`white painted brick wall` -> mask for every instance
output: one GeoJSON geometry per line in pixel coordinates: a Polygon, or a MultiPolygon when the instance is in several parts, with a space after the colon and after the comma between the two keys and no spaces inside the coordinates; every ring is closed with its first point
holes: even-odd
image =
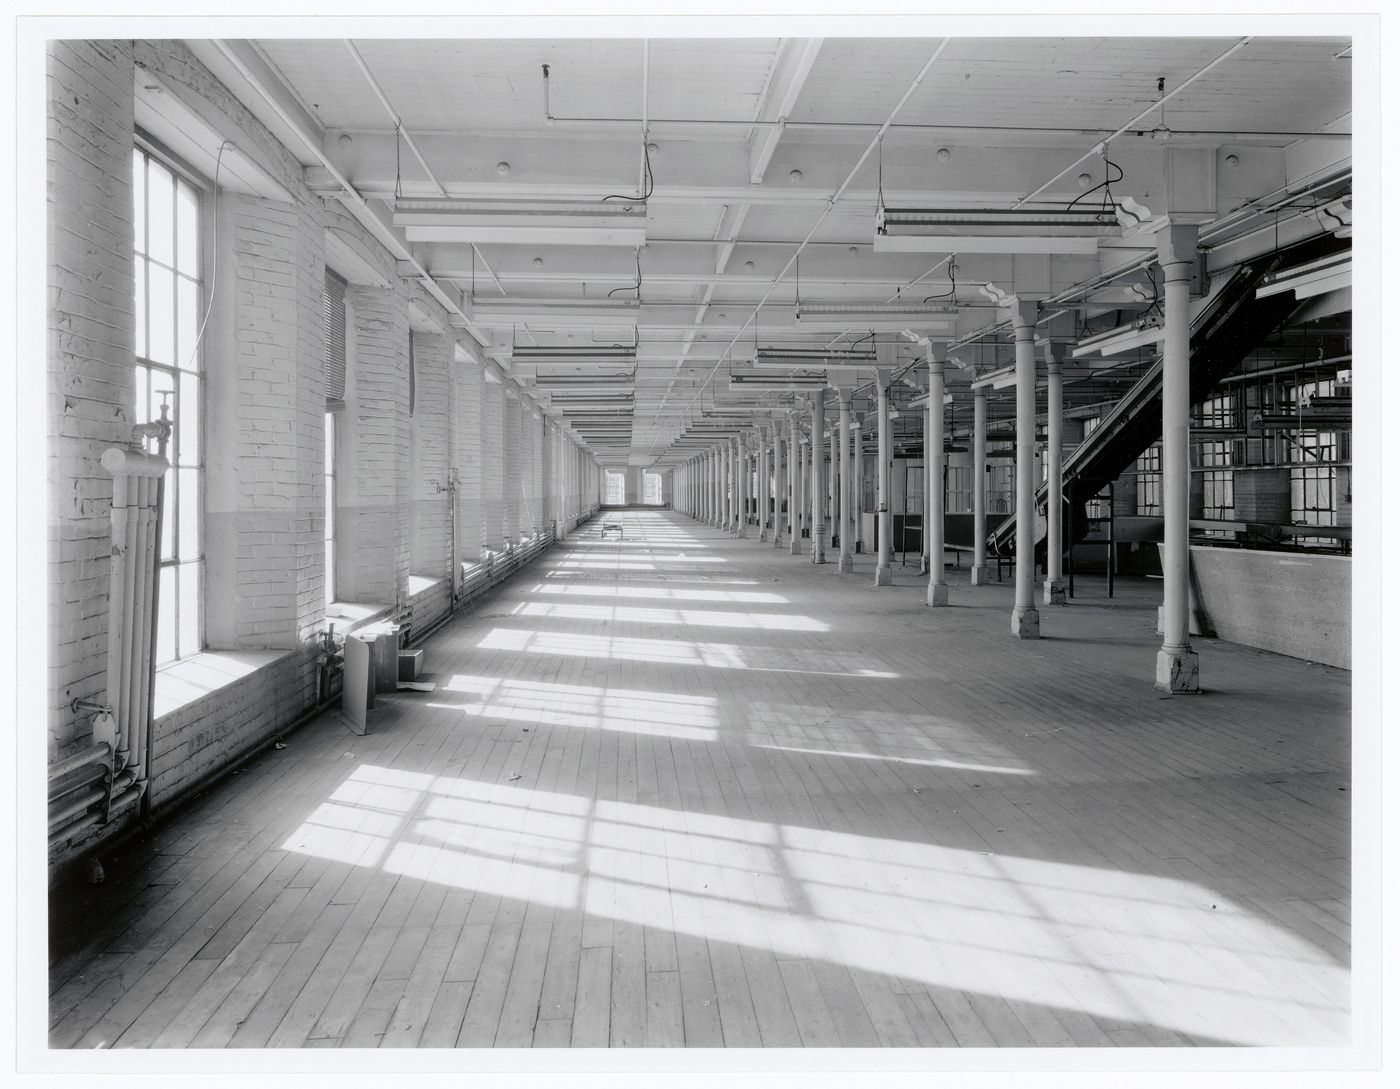
{"type": "Polygon", "coordinates": [[[413,419],[415,458],[410,485],[413,496],[413,547],[410,570],[416,575],[442,577],[447,575],[450,567],[451,533],[448,484],[450,465],[451,397],[449,368],[452,348],[447,338],[441,335],[414,332],[414,353],[416,376],[415,410],[413,419]]]}
{"type": "Polygon", "coordinates": [[[112,480],[98,462],[103,449],[128,440],[134,409],[133,223],[131,173],[134,112],[131,43],[58,41],[49,44],[47,82],[48,270],[48,420],[49,660],[48,741],[51,754],[90,740],[89,722],[72,716],[68,703],[76,697],[105,702],[112,480]]]}
{"type": "Polygon", "coordinates": [[[452,440],[453,454],[459,485],[457,518],[460,559],[465,562],[480,559],[483,542],[484,516],[482,438],[483,414],[483,369],[473,361],[455,361],[452,366],[452,395],[453,401],[452,440]]]}
{"type": "Polygon", "coordinates": [[[483,534],[483,547],[493,551],[503,551],[505,540],[505,407],[506,397],[501,381],[488,379],[484,385],[481,430],[483,534]]]}
{"type": "Polygon", "coordinates": [[[319,204],[282,202],[224,193],[218,211],[219,243],[217,257],[224,290],[219,301],[219,321],[206,341],[206,640],[211,649],[295,648],[311,635],[323,612],[322,534],[324,515],[324,485],[321,470],[324,418],[324,385],[320,360],[319,287],[325,266],[319,204]]]}
{"type": "Polygon", "coordinates": [[[517,542],[520,537],[522,521],[522,492],[524,445],[522,441],[521,416],[521,401],[507,390],[504,407],[503,447],[504,453],[504,534],[508,542],[517,542]]]}
{"type": "MultiPolygon", "coordinates": [[[[410,558],[423,574],[447,573],[447,494],[424,489],[455,464],[459,477],[459,549],[464,559],[503,545],[509,497],[513,522],[543,524],[543,457],[538,420],[520,418],[518,400],[508,447],[504,388],[474,363],[455,363],[447,338],[425,338],[418,375],[419,465],[410,467],[407,404],[407,299],[442,318],[420,287],[397,280],[393,258],[337,205],[326,206],[304,187],[301,164],[178,42],[54,42],[49,48],[49,345],[50,751],[88,742],[88,726],[66,712],[72,697],[104,698],[111,480],[97,463],[103,448],[127,440],[134,409],[131,169],[134,63],[156,73],[185,103],[257,160],[293,197],[286,203],[220,193],[218,282],[206,345],[206,495],[210,593],[205,612],[213,646],[285,649],[273,663],[156,721],[153,799],[158,806],[187,793],[302,714],[315,700],[315,661],[307,644],[324,622],[323,541],[323,412],[320,302],[327,233],[356,251],[392,288],[352,287],[353,340],[339,475],[343,598],[387,602],[406,598],[410,558]]],[[[560,446],[579,510],[585,506],[585,459],[570,442],[560,446]]],[[[434,615],[446,607],[446,587],[434,587],[414,604],[434,615]]]]}
{"type": "Polygon", "coordinates": [[[409,569],[409,513],[408,318],[406,300],[400,291],[352,285],[346,295],[353,318],[355,349],[345,419],[350,451],[346,468],[354,483],[351,499],[340,510],[346,560],[339,570],[345,584],[340,594],[348,600],[378,603],[397,603],[406,598],[409,569]]]}

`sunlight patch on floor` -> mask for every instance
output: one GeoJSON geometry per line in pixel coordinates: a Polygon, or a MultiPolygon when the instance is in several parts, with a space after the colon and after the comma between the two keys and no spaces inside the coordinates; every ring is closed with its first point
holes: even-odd
{"type": "Polygon", "coordinates": [[[878,678],[896,678],[899,674],[875,668],[871,660],[859,655],[830,651],[791,652],[780,648],[748,647],[732,644],[695,642],[683,640],[656,640],[575,634],[524,629],[494,628],[475,645],[480,649],[602,659],[614,659],[751,671],[878,678]]]}
{"type": "Polygon", "coordinates": [[[439,683],[440,694],[463,694],[462,702],[434,701],[430,706],[456,709],[474,717],[569,727],[575,727],[703,741],[714,740],[718,723],[717,698],[652,691],[514,680],[493,677],[456,674],[439,683]]]}
{"type": "Polygon", "coordinates": [[[1337,1021],[1315,988],[1338,992],[1347,986],[1346,973],[1300,938],[1229,903],[1207,887],[1178,879],[782,823],[745,819],[442,776],[400,773],[364,764],[340,786],[333,812],[321,806],[284,847],[460,888],[741,944],[788,957],[820,958],[937,987],[1038,1002],[1244,1044],[1288,1044],[1305,1031],[1313,1041],[1337,1021]]]}
{"type": "Polygon", "coordinates": [[[527,603],[512,614],[565,619],[667,625],[690,625],[702,627],[726,627],[761,630],[828,632],[829,625],[808,616],[779,614],[689,609],[661,609],[637,607],[549,603],[527,603]]]}
{"type": "MultiPolygon", "coordinates": [[[[685,601],[752,604],[789,604],[789,598],[773,593],[749,591],[727,591],[704,589],[602,585],[554,583],[541,583],[530,589],[532,593],[604,597],[622,597],[630,599],[685,601]]],[[[726,584],[753,585],[753,580],[723,580],[726,584]]]]}

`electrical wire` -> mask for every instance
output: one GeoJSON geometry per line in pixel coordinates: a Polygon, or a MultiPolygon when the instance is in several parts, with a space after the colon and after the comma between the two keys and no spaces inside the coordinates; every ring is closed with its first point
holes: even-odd
{"type": "Polygon", "coordinates": [[[1125,173],[1120,165],[1110,160],[1105,149],[1103,156],[1105,167],[1105,180],[1092,188],[1080,194],[1067,205],[1067,210],[1072,209],[1082,200],[1100,190],[1104,190],[1105,197],[1101,205],[1101,211],[1111,213],[1116,203],[1113,199],[1111,188],[1112,184],[1123,180],[1125,173]],[[1110,179],[1107,174],[1109,166],[1118,171],[1118,177],[1110,179]]]}
{"type": "MultiPolygon", "coordinates": [[[[185,370],[191,370],[198,351],[202,343],[214,302],[214,296],[217,283],[217,244],[218,216],[214,215],[211,230],[211,240],[210,251],[213,256],[210,271],[210,280],[207,295],[208,299],[204,313],[197,331],[195,340],[185,365],[185,370]]],[[[224,148],[234,146],[231,141],[224,140],[220,145],[216,158],[216,168],[214,174],[214,199],[217,204],[219,192],[219,178],[224,148]]]]}
{"type": "Polygon", "coordinates": [[[956,260],[956,254],[952,255],[948,266],[949,270],[950,288],[948,292],[944,293],[931,295],[924,298],[921,303],[926,304],[937,299],[952,298],[956,301],[956,293],[957,289],[956,274],[957,269],[956,260]]]}
{"type": "Polygon", "coordinates": [[[645,192],[639,196],[622,194],[612,194],[602,197],[601,201],[618,200],[636,202],[645,202],[650,198],[654,190],[654,177],[651,166],[649,145],[644,137],[644,160],[645,192]]]}
{"type": "Polygon", "coordinates": [[[624,285],[613,289],[607,292],[607,297],[612,298],[618,291],[635,291],[638,302],[640,302],[641,298],[642,277],[640,263],[640,248],[635,248],[634,253],[636,265],[636,280],[634,285],[624,285]]]}
{"type": "Polygon", "coordinates": [[[396,118],[394,127],[395,135],[395,179],[394,196],[396,202],[402,198],[401,179],[401,122],[396,118]]]}

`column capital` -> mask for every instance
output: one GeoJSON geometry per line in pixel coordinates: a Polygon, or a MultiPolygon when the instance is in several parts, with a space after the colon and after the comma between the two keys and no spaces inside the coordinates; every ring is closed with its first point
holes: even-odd
{"type": "Polygon", "coordinates": [[[1011,296],[1012,301],[1010,306],[1011,316],[1017,339],[1022,339],[1028,336],[1032,336],[1039,313],[1040,305],[1038,300],[1026,298],[1019,296],[1011,296]]]}
{"type": "Polygon", "coordinates": [[[1197,256],[1199,226],[1195,223],[1172,221],[1157,233],[1158,253],[1158,263],[1171,278],[1179,278],[1179,265],[1189,265],[1195,261],[1197,256]],[[1178,273],[1173,277],[1169,269],[1178,273]]]}

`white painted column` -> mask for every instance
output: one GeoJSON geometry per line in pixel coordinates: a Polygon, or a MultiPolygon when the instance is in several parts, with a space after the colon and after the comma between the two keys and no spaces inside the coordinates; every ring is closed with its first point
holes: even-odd
{"type": "Polygon", "coordinates": [[[714,450],[707,450],[703,456],[704,472],[704,523],[708,526],[713,526],[715,515],[714,450]]]}
{"type": "Polygon", "coordinates": [[[735,473],[733,444],[732,440],[727,440],[722,448],[722,484],[723,524],[726,531],[733,536],[735,529],[735,473]]]}
{"type": "Polygon", "coordinates": [[[825,457],[825,423],[826,389],[814,391],[812,402],[812,487],[811,491],[812,519],[810,559],[814,564],[826,563],[826,530],[823,509],[826,502],[825,457]]]}
{"type": "Polygon", "coordinates": [[[973,538],[973,560],[970,572],[970,585],[976,586],[986,584],[988,580],[986,564],[987,513],[986,509],[987,473],[986,446],[987,420],[987,397],[985,388],[974,388],[974,417],[972,470],[974,527],[973,538]]]}
{"type": "Polygon", "coordinates": [[[768,478],[769,464],[769,454],[765,430],[761,427],[755,429],[757,463],[758,467],[756,483],[756,499],[758,526],[758,541],[767,543],[769,530],[768,511],[769,482],[768,478]]]}
{"type": "Polygon", "coordinates": [[[715,497],[715,528],[725,529],[727,482],[725,446],[717,446],[714,453],[715,497]]]}
{"type": "Polygon", "coordinates": [[[853,528],[853,552],[864,550],[863,491],[864,465],[863,430],[863,419],[853,414],[852,421],[855,425],[851,435],[853,445],[852,458],[853,462],[852,471],[851,516],[853,528]]]}
{"type": "Polygon", "coordinates": [[[800,426],[800,412],[794,411],[790,418],[790,540],[790,555],[800,555],[802,550],[801,539],[803,520],[803,469],[804,459],[800,426]]]}
{"type": "Polygon", "coordinates": [[[1063,605],[1067,604],[1065,580],[1062,575],[1063,547],[1062,515],[1063,511],[1062,480],[1063,420],[1062,375],[1060,362],[1056,357],[1053,343],[1047,341],[1045,348],[1047,375],[1047,452],[1046,578],[1044,584],[1043,604],[1063,605]]]}
{"type": "Polygon", "coordinates": [[[944,568],[944,466],[945,462],[944,439],[944,401],[946,345],[936,344],[931,347],[932,356],[929,361],[928,410],[925,432],[925,467],[927,498],[925,506],[926,541],[929,559],[929,580],[926,596],[927,606],[947,606],[948,592],[944,568]]]}
{"type": "Polygon", "coordinates": [[[877,388],[878,485],[876,501],[878,523],[877,564],[875,571],[875,586],[892,585],[892,537],[893,529],[890,491],[891,487],[891,439],[889,421],[889,396],[890,376],[888,371],[882,370],[877,372],[876,384],[877,388]]]}
{"type": "Polygon", "coordinates": [[[785,439],[781,422],[775,420],[772,429],[774,445],[774,477],[773,481],[774,501],[774,526],[772,538],[773,547],[780,547],[787,523],[787,515],[784,508],[787,496],[787,480],[785,456],[785,439]]]}
{"type": "Polygon", "coordinates": [[[850,427],[851,391],[849,386],[837,389],[838,398],[837,449],[835,464],[839,469],[835,475],[839,478],[838,500],[836,505],[838,532],[838,573],[853,573],[854,536],[852,529],[852,468],[850,456],[851,431],[850,427]]]}
{"type": "Polygon", "coordinates": [[[840,523],[838,512],[839,467],[837,446],[838,440],[836,427],[833,423],[825,437],[827,462],[826,517],[826,543],[829,547],[833,537],[838,534],[840,523]]]}
{"type": "Polygon", "coordinates": [[[1016,451],[1015,474],[1016,498],[1015,524],[1016,542],[1015,567],[1015,596],[1011,623],[1012,633],[1019,638],[1039,638],[1039,615],[1034,603],[1035,529],[1035,481],[1034,477],[1036,417],[1035,381],[1036,377],[1034,333],[1038,302],[1018,299],[1011,310],[1015,336],[1016,415],[1016,451]]]}
{"type": "Polygon", "coordinates": [[[741,434],[734,439],[736,475],[736,491],[735,498],[737,518],[736,536],[740,538],[748,537],[748,518],[747,514],[749,482],[748,454],[745,436],[741,434]]]}
{"type": "Polygon", "coordinates": [[[1157,654],[1155,684],[1158,690],[1173,693],[1199,693],[1199,661],[1189,642],[1189,453],[1188,436],[1190,401],[1190,277],[1197,250],[1197,226],[1173,223],[1158,233],[1158,258],[1165,280],[1165,323],[1163,343],[1162,428],[1163,594],[1162,621],[1163,643],[1157,654]]]}

